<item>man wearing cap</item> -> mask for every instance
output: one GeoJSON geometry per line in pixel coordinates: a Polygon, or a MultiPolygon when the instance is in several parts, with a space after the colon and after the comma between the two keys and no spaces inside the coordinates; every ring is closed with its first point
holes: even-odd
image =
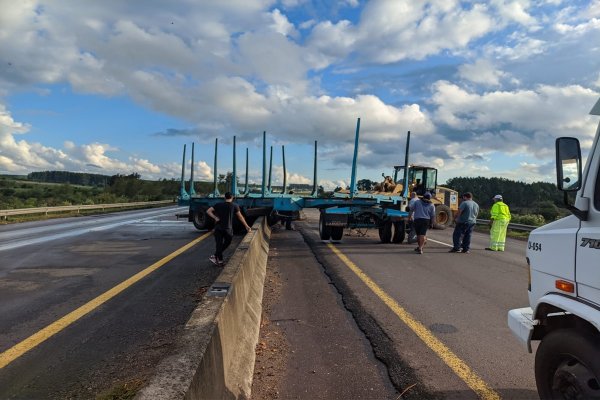
{"type": "Polygon", "coordinates": [[[490,219],[492,224],[490,232],[490,247],[485,250],[498,251],[504,251],[505,247],[506,236],[507,228],[511,218],[509,208],[503,201],[503,196],[499,194],[493,197],[494,203],[490,212],[490,219]]]}
{"type": "Polygon", "coordinates": [[[476,202],[472,200],[472,194],[469,192],[465,192],[462,196],[462,201],[455,217],[455,226],[453,234],[453,248],[448,252],[453,253],[470,253],[470,248],[471,236],[479,211],[479,206],[476,202]]]}
{"type": "Polygon", "coordinates": [[[426,240],[426,234],[428,227],[433,226],[435,219],[435,207],[431,202],[431,193],[426,192],[421,199],[414,202],[409,214],[409,219],[413,221],[413,225],[416,233],[418,246],[414,251],[420,254],[423,254],[423,250],[426,240]]]}

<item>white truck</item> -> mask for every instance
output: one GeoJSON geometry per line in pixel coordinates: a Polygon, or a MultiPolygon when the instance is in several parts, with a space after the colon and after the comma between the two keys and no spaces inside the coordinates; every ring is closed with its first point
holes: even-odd
{"type": "MultiPolygon", "coordinates": [[[[556,139],[557,186],[564,192],[566,205],[573,214],[532,231],[528,239],[527,256],[529,279],[528,292],[530,307],[510,310],[508,314],[508,325],[513,332],[532,353],[532,341],[540,341],[535,357],[535,375],[538,392],[541,399],[600,399],[600,128],[599,124],[583,173],[580,147],[578,139],[565,137],[556,139]],[[574,205],[570,203],[569,192],[575,193],[574,205]]],[[[600,99],[589,114],[600,115],[600,99]]]]}

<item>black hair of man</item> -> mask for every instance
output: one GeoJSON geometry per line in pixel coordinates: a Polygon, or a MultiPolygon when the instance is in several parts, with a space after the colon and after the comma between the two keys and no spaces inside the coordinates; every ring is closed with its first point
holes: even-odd
{"type": "Polygon", "coordinates": [[[466,199],[470,199],[472,198],[472,194],[469,192],[465,192],[463,195],[463,197],[468,198],[466,199]]]}
{"type": "Polygon", "coordinates": [[[233,197],[233,196],[231,192],[226,192],[224,196],[226,200],[232,199],[233,197]]]}

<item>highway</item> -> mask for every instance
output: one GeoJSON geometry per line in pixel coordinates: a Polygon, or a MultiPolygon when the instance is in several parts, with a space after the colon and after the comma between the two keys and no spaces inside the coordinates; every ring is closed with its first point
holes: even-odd
{"type": "MultiPolygon", "coordinates": [[[[191,223],[174,218],[181,208],[166,208],[0,226],[0,398],[20,399],[41,398],[91,398],[114,387],[138,388],[151,374],[158,361],[166,355],[190,314],[221,270],[206,260],[214,247],[210,233],[196,231],[191,223]]],[[[407,388],[427,397],[456,399],[537,398],[533,373],[533,356],[527,353],[512,336],[505,323],[508,309],[527,305],[527,279],[524,241],[509,240],[506,253],[486,252],[487,235],[475,232],[471,254],[449,254],[452,230],[431,230],[424,255],[416,254],[410,244],[380,244],[375,229],[363,235],[347,230],[341,243],[324,243],[318,239],[316,210],[304,210],[308,218],[293,225],[324,271],[323,279],[334,284],[346,307],[370,342],[376,357],[387,366],[388,375],[396,388],[407,388]]]]}
{"type": "Polygon", "coordinates": [[[388,373],[397,387],[406,388],[415,385],[433,397],[454,398],[486,398],[526,399],[537,398],[533,370],[533,359],[512,335],[507,326],[507,310],[528,305],[525,248],[526,242],[509,239],[504,253],[486,251],[488,234],[474,233],[471,254],[449,253],[452,230],[430,230],[424,254],[420,255],[414,252],[415,245],[403,244],[380,244],[376,230],[368,231],[366,237],[347,229],[341,243],[334,244],[321,242],[318,236],[318,215],[316,211],[306,210],[307,220],[295,225],[342,296],[345,307],[351,311],[358,324],[372,343],[376,356],[388,366],[388,373]]]}
{"type": "Polygon", "coordinates": [[[45,398],[91,398],[114,387],[136,388],[151,375],[156,364],[168,351],[174,339],[209,286],[221,271],[206,259],[215,248],[211,233],[197,231],[190,222],[174,217],[184,208],[168,207],[158,209],[130,211],[87,217],[69,218],[0,226],[0,398],[20,399],[45,398]]]}

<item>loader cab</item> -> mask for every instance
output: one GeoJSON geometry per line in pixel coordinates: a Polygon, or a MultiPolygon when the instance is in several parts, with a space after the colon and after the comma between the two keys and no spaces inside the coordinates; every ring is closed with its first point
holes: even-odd
{"type": "MultiPolygon", "coordinates": [[[[414,191],[421,197],[426,192],[435,193],[437,186],[437,169],[428,167],[411,165],[408,169],[408,174],[409,192],[414,191]]],[[[405,166],[395,166],[394,181],[399,184],[403,184],[405,166]]]]}

